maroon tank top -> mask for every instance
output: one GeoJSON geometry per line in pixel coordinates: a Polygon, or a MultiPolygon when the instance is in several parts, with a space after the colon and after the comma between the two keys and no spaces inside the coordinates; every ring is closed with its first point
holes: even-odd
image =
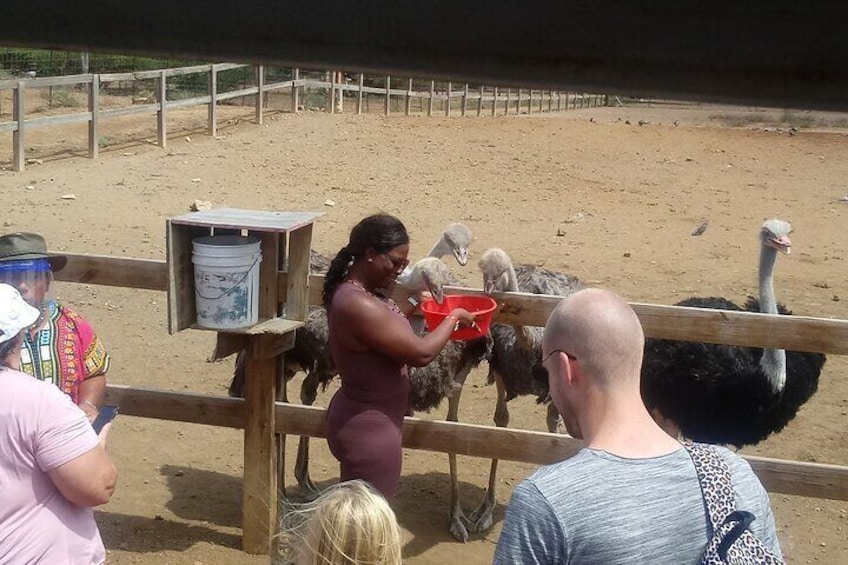
{"type": "MultiPolygon", "coordinates": [[[[393,419],[402,418],[406,411],[409,385],[407,368],[405,364],[376,351],[356,351],[342,345],[340,337],[353,329],[337,321],[332,305],[350,298],[352,294],[367,294],[375,299],[370,293],[351,283],[345,282],[338,286],[334,294],[328,316],[329,332],[329,341],[335,365],[341,377],[342,388],[346,397],[350,400],[366,404],[371,404],[373,408],[380,408],[393,419]]],[[[406,321],[403,316],[392,302],[381,300],[384,305],[406,321]]]]}

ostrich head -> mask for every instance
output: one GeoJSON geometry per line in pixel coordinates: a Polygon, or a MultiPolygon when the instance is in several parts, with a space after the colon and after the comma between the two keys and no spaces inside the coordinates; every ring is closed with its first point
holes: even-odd
{"type": "Polygon", "coordinates": [[[485,294],[508,290],[517,290],[512,283],[514,280],[514,270],[509,256],[500,248],[491,248],[482,255],[479,261],[479,267],[483,275],[483,285],[485,294]]]}
{"type": "Polygon", "coordinates": [[[778,219],[769,219],[763,223],[760,235],[761,239],[762,245],[770,247],[782,253],[787,254],[791,253],[791,243],[789,236],[792,230],[791,226],[788,222],[778,219]]]}
{"type": "Polygon", "coordinates": [[[444,230],[442,238],[450,249],[456,260],[462,266],[466,266],[468,259],[468,249],[473,239],[473,235],[470,229],[462,223],[452,223],[444,230]]]}
{"type": "Polygon", "coordinates": [[[427,257],[418,261],[411,267],[409,275],[405,280],[405,284],[414,292],[419,292],[428,291],[439,305],[444,302],[444,297],[443,286],[451,283],[451,277],[449,269],[440,259],[433,257],[427,257]]]}

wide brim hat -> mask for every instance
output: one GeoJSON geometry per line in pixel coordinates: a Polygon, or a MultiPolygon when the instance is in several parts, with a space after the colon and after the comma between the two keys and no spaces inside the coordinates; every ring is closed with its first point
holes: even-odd
{"type": "Polygon", "coordinates": [[[52,272],[57,272],[65,267],[68,259],[64,255],[49,253],[44,238],[36,233],[19,232],[0,236],[0,262],[7,261],[35,259],[45,259],[49,261],[52,272]]]}

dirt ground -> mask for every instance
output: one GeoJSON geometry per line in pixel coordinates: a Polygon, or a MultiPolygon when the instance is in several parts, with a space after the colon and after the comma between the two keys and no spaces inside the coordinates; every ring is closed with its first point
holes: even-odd
{"type": "MultiPolygon", "coordinates": [[[[85,149],[84,126],[32,130],[27,134],[28,156],[45,160],[21,173],[0,170],[0,189],[6,202],[3,231],[34,230],[44,233],[53,250],[165,259],[165,218],[185,213],[196,198],[239,208],[320,211],[326,214],[316,225],[314,248],[330,255],[344,243],[349,229],[360,217],[379,210],[399,215],[411,230],[413,257],[424,255],[448,221],[463,221],[477,235],[468,267],[450,266],[472,286],[481,286],[475,260],[489,246],[503,246],[516,260],[576,274],[589,284],[610,288],[635,301],[671,304],[687,296],[721,295],[739,301],[756,291],[757,230],[764,217],[779,216],[793,223],[793,254],[780,258],[776,278],[778,297],[800,315],[848,319],[847,204],[841,199],[848,194],[848,141],[842,117],[772,111],[656,105],[625,108],[596,108],[540,117],[444,118],[277,114],[260,127],[249,122],[249,108],[223,108],[219,139],[202,134],[204,111],[173,112],[180,120],[166,151],[142,140],[155,138],[154,117],[103,122],[104,136],[122,143],[109,144],[96,162],[72,154],[85,149]],[[711,222],[702,237],[689,235],[705,219],[711,222]]],[[[115,565],[267,563],[268,558],[240,552],[242,441],[237,431],[127,417],[116,420],[109,447],[121,471],[115,498],[96,513],[111,561],[115,565]]],[[[88,316],[113,352],[112,383],[225,395],[232,362],[206,363],[214,341],[210,333],[193,331],[167,335],[165,293],[58,283],[53,292],[88,316]]],[[[446,457],[409,450],[395,507],[406,536],[405,562],[414,565],[490,563],[512,487],[534,469],[532,465],[501,463],[495,528],[463,545],[452,540],[447,528],[448,470],[446,457]]],[[[816,394],[784,432],[745,452],[780,458],[848,465],[848,361],[831,355],[816,394]]],[[[844,563],[848,552],[848,503],[772,494],[780,539],[790,563],[844,563]]],[[[495,390],[485,384],[485,365],[470,376],[460,411],[461,421],[490,424],[495,390]]],[[[478,505],[484,491],[489,465],[487,460],[460,458],[462,495],[467,511],[478,505]]],[[[544,413],[530,398],[511,401],[511,426],[544,431],[544,413]]],[[[312,475],[325,486],[337,479],[337,466],[322,441],[314,441],[312,475]]],[[[0,167],[11,162],[11,136],[0,136],[0,167]]],[[[294,455],[289,441],[288,481],[294,455]]],[[[428,417],[444,418],[445,406],[428,417]]],[[[330,393],[319,395],[318,403],[325,406],[330,393]]],[[[289,388],[296,398],[298,379],[289,388]]]]}

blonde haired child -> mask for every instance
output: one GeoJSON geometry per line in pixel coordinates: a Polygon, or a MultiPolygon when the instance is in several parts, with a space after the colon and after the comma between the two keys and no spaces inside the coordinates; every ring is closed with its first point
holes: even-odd
{"type": "Polygon", "coordinates": [[[285,565],[401,565],[402,542],[400,530],[396,517],[385,498],[373,489],[366,481],[352,480],[335,485],[327,489],[314,501],[287,509],[282,520],[282,532],[284,560],[285,565]]]}

